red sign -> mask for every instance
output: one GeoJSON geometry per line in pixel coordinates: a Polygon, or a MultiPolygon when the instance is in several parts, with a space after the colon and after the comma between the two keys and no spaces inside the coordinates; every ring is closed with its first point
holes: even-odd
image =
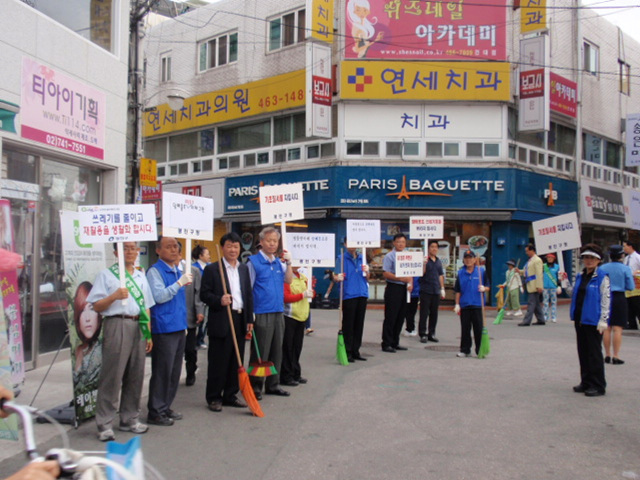
{"type": "Polygon", "coordinates": [[[198,185],[194,186],[186,186],[182,187],[182,194],[189,195],[198,196],[202,196],[201,191],[202,193],[202,187],[198,185]]]}
{"type": "Polygon", "coordinates": [[[520,72],[520,98],[522,99],[540,97],[544,96],[544,69],[537,69],[524,72],[520,72]]]}
{"type": "Polygon", "coordinates": [[[141,200],[146,203],[162,199],[162,182],[157,180],[157,187],[152,187],[141,185],[141,200]]]}
{"type": "Polygon", "coordinates": [[[347,0],[346,5],[346,36],[345,58],[362,59],[366,58],[394,60],[406,59],[429,60],[466,60],[473,59],[506,60],[506,18],[507,6],[505,0],[478,0],[468,3],[461,0],[439,0],[433,1],[397,0],[393,1],[383,0],[347,0]]]}
{"type": "Polygon", "coordinates": [[[330,106],[332,105],[332,98],[331,79],[318,76],[314,75],[312,78],[312,82],[313,86],[312,91],[312,102],[315,104],[330,106]]]}
{"type": "Polygon", "coordinates": [[[577,83],[576,83],[552,72],[550,74],[550,106],[551,110],[574,118],[577,116],[577,83]]]}

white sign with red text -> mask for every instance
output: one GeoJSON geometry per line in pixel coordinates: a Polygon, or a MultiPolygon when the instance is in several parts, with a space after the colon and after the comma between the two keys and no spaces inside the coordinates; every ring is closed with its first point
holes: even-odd
{"type": "Polygon", "coordinates": [[[110,205],[78,206],[80,230],[80,239],[83,244],[94,243],[157,241],[156,216],[154,206],[149,204],[124,204],[122,205],[110,205]]]}
{"type": "Polygon", "coordinates": [[[202,240],[213,240],[214,230],[214,204],[213,199],[199,196],[187,195],[164,191],[162,195],[162,230],[164,236],[202,240]]]}
{"type": "Polygon", "coordinates": [[[303,188],[301,183],[294,183],[292,184],[286,184],[263,186],[259,187],[259,195],[261,218],[261,224],[266,225],[281,222],[303,219],[304,215],[303,188]]]}
{"type": "Polygon", "coordinates": [[[444,216],[410,216],[410,238],[413,239],[432,239],[430,238],[441,239],[444,237],[444,216]]]}
{"type": "Polygon", "coordinates": [[[353,220],[349,219],[346,221],[347,239],[347,248],[380,248],[380,220],[353,220]]]}
{"type": "Polygon", "coordinates": [[[405,250],[401,252],[396,252],[395,259],[395,273],[396,277],[421,277],[423,274],[423,267],[424,255],[422,251],[409,251],[405,250]]]}
{"type": "Polygon", "coordinates": [[[580,228],[576,212],[566,214],[557,216],[534,222],[532,224],[537,254],[541,256],[547,253],[556,253],[581,247],[580,228]]]}

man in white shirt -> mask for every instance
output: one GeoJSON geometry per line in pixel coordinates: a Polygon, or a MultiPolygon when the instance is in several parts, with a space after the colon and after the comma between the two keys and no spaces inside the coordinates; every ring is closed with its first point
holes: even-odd
{"type": "Polygon", "coordinates": [[[634,290],[625,292],[628,304],[628,324],[627,329],[638,330],[638,317],[640,317],[640,254],[636,251],[635,244],[625,240],[623,243],[623,249],[626,255],[624,262],[631,270],[634,277],[635,286],[634,290]]]}

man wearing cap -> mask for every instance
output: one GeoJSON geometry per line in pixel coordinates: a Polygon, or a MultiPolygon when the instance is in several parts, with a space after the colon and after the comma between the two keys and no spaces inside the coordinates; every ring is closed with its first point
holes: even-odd
{"type": "Polygon", "coordinates": [[[473,329],[476,355],[478,353],[481,341],[483,324],[482,309],[484,302],[484,293],[488,287],[488,282],[485,269],[476,265],[476,255],[470,250],[466,250],[463,256],[464,267],[459,270],[454,288],[455,296],[455,303],[454,312],[460,316],[461,328],[461,335],[460,350],[457,356],[462,358],[471,356],[471,329],[473,329]]]}
{"type": "Polygon", "coordinates": [[[527,326],[531,325],[532,319],[535,313],[537,321],[533,325],[545,325],[544,315],[542,306],[543,280],[543,263],[539,256],[537,256],[534,244],[528,244],[525,248],[525,252],[529,259],[521,273],[524,273],[526,288],[528,295],[528,300],[527,311],[523,320],[518,326],[527,326]]]}
{"type": "Polygon", "coordinates": [[[636,251],[636,247],[634,243],[627,241],[623,242],[623,243],[623,249],[626,256],[624,263],[631,269],[635,284],[635,289],[625,293],[627,299],[628,309],[628,324],[627,329],[638,330],[638,319],[640,316],[640,254],[636,251]]]}

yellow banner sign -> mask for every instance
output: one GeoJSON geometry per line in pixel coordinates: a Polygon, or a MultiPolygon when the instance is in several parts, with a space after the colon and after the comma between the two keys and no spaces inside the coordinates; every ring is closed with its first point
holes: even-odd
{"type": "Polygon", "coordinates": [[[173,111],[168,105],[164,104],[144,112],[143,123],[143,135],[147,137],[209,125],[297,107],[305,107],[305,70],[300,70],[253,82],[191,97],[185,100],[183,108],[173,111]]]}
{"type": "Polygon", "coordinates": [[[307,6],[306,10],[309,18],[307,28],[312,38],[329,43],[333,43],[334,6],[334,0],[307,0],[307,6]]]}
{"type": "Polygon", "coordinates": [[[342,99],[429,100],[463,100],[486,101],[510,101],[510,64],[505,62],[409,62],[397,61],[393,62],[367,61],[343,61],[340,68],[341,86],[340,95],[342,99]]]}
{"type": "Polygon", "coordinates": [[[547,25],[546,0],[523,0],[521,6],[521,33],[524,34],[547,30],[547,25]]]}
{"type": "Polygon", "coordinates": [[[157,187],[157,164],[156,160],[149,159],[144,157],[140,159],[139,175],[140,181],[140,185],[153,188],[157,187]]]}

